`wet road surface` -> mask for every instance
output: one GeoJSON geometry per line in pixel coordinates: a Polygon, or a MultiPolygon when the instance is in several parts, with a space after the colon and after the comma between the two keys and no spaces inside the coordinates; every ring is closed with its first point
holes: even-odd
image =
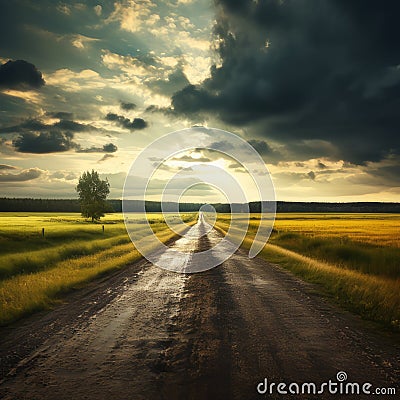
{"type": "MultiPolygon", "coordinates": [[[[313,382],[317,384],[336,379],[337,371],[346,371],[349,382],[371,382],[374,387],[395,387],[399,391],[400,347],[391,334],[375,334],[356,317],[339,310],[318,295],[314,287],[301,281],[282,269],[259,258],[249,260],[245,253],[240,250],[220,266],[198,274],[181,274],[163,270],[145,261],[141,261],[109,277],[96,282],[68,297],[66,303],[49,312],[40,314],[1,332],[0,356],[1,368],[0,399],[114,399],[180,399],[343,398],[321,394],[315,396],[263,395],[256,392],[257,384],[267,378],[269,382],[313,382]]],[[[222,237],[201,218],[184,238],[177,240],[170,248],[187,251],[178,264],[182,271],[190,264],[193,253],[214,247],[222,237]]],[[[170,258],[168,251],[159,257],[170,258]]],[[[364,398],[360,396],[342,396],[346,398],[364,398]]]]}

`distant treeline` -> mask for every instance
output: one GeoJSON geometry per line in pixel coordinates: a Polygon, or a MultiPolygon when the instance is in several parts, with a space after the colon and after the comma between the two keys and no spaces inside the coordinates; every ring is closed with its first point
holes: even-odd
{"type": "MultiPolygon", "coordinates": [[[[0,212],[80,212],[80,205],[78,199],[45,199],[23,198],[0,198],[0,212]]],[[[122,200],[112,200],[107,200],[108,208],[107,212],[122,212],[122,200]]],[[[143,202],[139,200],[128,200],[127,203],[129,211],[136,212],[143,211],[143,202]]],[[[162,212],[161,204],[160,202],[150,201],[145,201],[146,212],[162,212]]],[[[187,203],[179,204],[179,210],[185,212],[194,211],[198,211],[202,204],[187,203]]],[[[164,203],[163,210],[169,212],[177,211],[177,207],[176,203],[164,203]]]]}
{"type": "MultiPolygon", "coordinates": [[[[400,203],[363,202],[343,203],[301,202],[287,202],[277,201],[277,212],[320,212],[327,213],[331,212],[344,213],[400,213],[400,203]]],[[[80,212],[80,206],[78,199],[43,199],[21,198],[0,198],[0,212],[80,212]]],[[[198,211],[203,203],[183,203],[179,205],[179,210],[183,212],[198,211]]],[[[143,202],[136,200],[129,200],[127,203],[130,212],[139,212],[143,210],[143,202]]],[[[122,200],[108,200],[109,209],[108,212],[122,212],[122,200]]],[[[146,201],[145,205],[147,212],[161,212],[161,203],[152,201],[146,201]]],[[[231,208],[230,204],[213,204],[217,212],[230,212],[231,208]]],[[[176,203],[165,203],[163,206],[163,211],[172,212],[176,211],[178,207],[176,203]]],[[[260,212],[261,206],[261,202],[250,202],[249,207],[250,211],[255,213],[260,212]]],[[[245,204],[232,204],[232,211],[239,212],[246,210],[245,204]]],[[[266,209],[271,209],[271,203],[264,203],[266,209]]]]}
{"type": "MultiPolygon", "coordinates": [[[[277,201],[277,212],[301,212],[342,213],[400,213],[400,203],[369,202],[332,203],[316,202],[283,202],[277,201]]],[[[250,212],[260,212],[260,202],[254,202],[250,204],[250,212]]]]}

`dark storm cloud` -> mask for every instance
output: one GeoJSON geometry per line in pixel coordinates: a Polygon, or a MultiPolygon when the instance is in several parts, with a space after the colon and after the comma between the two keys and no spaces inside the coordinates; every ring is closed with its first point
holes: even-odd
{"type": "MultiPolygon", "coordinates": [[[[70,15],[59,11],[61,2],[50,0],[31,1],[27,0],[15,0],[11,1],[0,1],[0,48],[3,55],[15,59],[22,56],[34,64],[44,66],[45,72],[66,67],[73,68],[81,68],[83,64],[88,68],[94,67],[97,62],[96,58],[88,57],[86,53],[73,44],[75,34],[91,37],[96,35],[95,25],[99,23],[99,18],[90,7],[78,9],[72,4],[67,5],[71,11],[70,15]]],[[[87,44],[95,48],[101,47],[100,42],[95,41],[87,44]]],[[[113,7],[112,2],[107,8],[113,7]]]]}
{"type": "Polygon", "coordinates": [[[67,112],[60,111],[56,112],[47,112],[46,115],[52,118],[60,119],[65,120],[72,120],[74,116],[73,113],[67,112]]]}
{"type": "Polygon", "coordinates": [[[259,154],[263,159],[265,162],[275,164],[281,161],[284,157],[280,152],[274,149],[264,140],[252,139],[253,140],[248,140],[248,142],[259,154]]]}
{"type": "Polygon", "coordinates": [[[297,140],[294,139],[286,142],[284,148],[285,155],[284,159],[288,161],[291,160],[299,160],[303,161],[308,160],[314,158],[318,158],[323,157],[328,159],[337,160],[341,158],[341,153],[337,146],[332,144],[330,141],[318,139],[306,140],[301,139],[297,140]]]}
{"type": "Polygon", "coordinates": [[[174,71],[170,73],[166,79],[158,79],[152,80],[146,85],[156,93],[161,93],[168,96],[172,95],[177,91],[185,87],[190,84],[189,80],[187,78],[182,69],[179,68],[174,71]]]}
{"type": "Polygon", "coordinates": [[[381,183],[389,186],[393,186],[393,182],[398,182],[400,174],[400,159],[394,160],[392,161],[397,161],[397,164],[389,165],[378,166],[374,168],[370,168],[368,171],[369,175],[375,178],[381,183]]]}
{"type": "MultiPolygon", "coordinates": [[[[111,142],[101,147],[94,146],[84,149],[79,144],[74,141],[74,133],[101,131],[97,128],[89,124],[84,124],[68,119],[62,119],[51,124],[47,124],[38,119],[33,118],[24,121],[17,125],[1,128],[0,133],[7,134],[18,134],[18,137],[13,140],[13,145],[16,150],[23,153],[35,153],[40,154],[58,152],[63,152],[71,150],[81,153],[112,153],[117,151],[118,147],[111,142]]],[[[72,117],[72,114],[63,112],[57,112],[53,113],[46,113],[46,115],[54,118],[67,117],[72,117]]]]}
{"type": "Polygon", "coordinates": [[[32,64],[26,61],[22,60],[18,60],[14,61],[10,60],[0,66],[0,87],[10,89],[24,90],[37,89],[43,86],[45,82],[40,71],[32,64]]]}
{"type": "Polygon", "coordinates": [[[36,179],[41,176],[42,172],[42,171],[35,168],[30,168],[32,169],[23,170],[20,172],[16,174],[7,173],[5,174],[0,174],[0,182],[23,182],[31,180],[36,179]]]}
{"type": "Polygon", "coordinates": [[[82,124],[72,120],[63,119],[59,121],[52,124],[47,124],[38,119],[28,119],[17,125],[12,126],[8,127],[0,128],[0,133],[18,133],[28,131],[35,131],[35,132],[52,130],[53,131],[62,131],[66,130],[74,132],[85,132],[94,130],[98,129],[88,124],[82,124]]]}
{"type": "Polygon", "coordinates": [[[120,126],[127,129],[132,130],[141,130],[147,127],[148,125],[146,121],[141,118],[134,118],[132,121],[128,118],[124,117],[124,116],[113,113],[109,113],[105,116],[106,120],[111,121],[116,123],[120,126]]]}
{"type": "Polygon", "coordinates": [[[63,130],[67,130],[75,132],[83,132],[91,130],[96,130],[96,128],[90,125],[84,124],[79,123],[72,120],[65,120],[63,119],[58,122],[57,122],[52,126],[63,130]]]}
{"type": "Polygon", "coordinates": [[[31,132],[22,132],[17,138],[13,140],[13,145],[17,151],[24,153],[32,153],[41,154],[59,152],[63,152],[77,148],[78,146],[73,140],[73,133],[69,132],[50,131],[48,132],[40,132],[39,134],[31,132]]]}
{"type": "Polygon", "coordinates": [[[108,143],[110,144],[103,145],[103,152],[110,153],[116,152],[118,149],[118,147],[112,143],[108,143]]]}
{"type": "Polygon", "coordinates": [[[126,111],[134,110],[137,107],[135,103],[123,102],[121,101],[120,105],[121,109],[122,109],[126,111]]]}
{"type": "Polygon", "coordinates": [[[93,146],[89,148],[85,149],[81,149],[77,150],[77,152],[82,153],[113,153],[117,151],[118,149],[118,147],[112,143],[107,143],[109,144],[106,144],[101,147],[97,147],[93,146]]]}
{"type": "Polygon", "coordinates": [[[37,112],[37,107],[36,105],[26,101],[22,98],[13,96],[6,94],[0,90],[0,112],[1,118],[0,120],[1,126],[8,126],[15,123],[15,121],[20,119],[22,115],[35,115],[37,112]]]}
{"type": "Polygon", "coordinates": [[[274,152],[273,150],[266,141],[253,139],[255,140],[249,140],[248,143],[261,155],[270,155],[274,152]]]}
{"type": "MultiPolygon", "coordinates": [[[[268,0],[256,2],[249,0],[216,0],[217,10],[217,21],[214,31],[222,63],[220,67],[211,67],[211,77],[199,85],[189,85],[172,95],[172,105],[175,113],[192,117],[200,113],[216,116],[233,125],[251,125],[254,132],[292,146],[303,141],[319,141],[330,144],[338,152],[328,154],[333,158],[339,158],[360,164],[370,161],[377,161],[391,154],[400,152],[398,129],[400,122],[400,55],[399,47],[400,29],[398,22],[400,3],[395,0],[380,2],[376,0],[355,1],[339,0],[316,1],[304,0],[292,1],[268,0]]],[[[312,157],[321,157],[316,148],[309,148],[312,157]]]]}

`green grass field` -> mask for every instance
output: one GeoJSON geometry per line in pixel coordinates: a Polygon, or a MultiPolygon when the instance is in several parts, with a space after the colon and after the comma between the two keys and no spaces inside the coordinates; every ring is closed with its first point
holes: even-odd
{"type": "MultiPolygon", "coordinates": [[[[28,213],[0,213],[0,324],[6,324],[38,310],[44,309],[55,303],[60,295],[100,275],[122,267],[140,258],[140,254],[136,251],[127,234],[122,214],[109,214],[98,224],[89,223],[78,214],[28,213]],[[44,238],[41,234],[44,227],[44,238]]],[[[148,214],[148,220],[159,239],[164,242],[176,236],[168,227],[160,214],[148,214]]],[[[139,236],[144,229],[144,215],[138,214],[128,218],[139,236]]],[[[195,222],[196,214],[185,214],[182,219],[189,224],[195,222]]]]}
{"type": "MultiPolygon", "coordinates": [[[[277,215],[273,232],[268,243],[263,249],[261,256],[290,270],[302,278],[320,285],[321,289],[350,310],[358,313],[367,319],[380,322],[396,330],[400,329],[400,214],[353,214],[283,213],[277,215]]],[[[244,246],[249,247],[259,226],[259,216],[252,214],[244,246]]],[[[220,214],[216,226],[225,233],[230,225],[231,218],[243,218],[238,214],[233,216],[220,214]]]]}

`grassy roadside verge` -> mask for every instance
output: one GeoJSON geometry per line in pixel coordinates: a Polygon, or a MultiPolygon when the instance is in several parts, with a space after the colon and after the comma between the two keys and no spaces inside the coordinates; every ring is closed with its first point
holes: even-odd
{"type": "MultiPolygon", "coordinates": [[[[74,288],[92,280],[101,275],[121,268],[141,258],[140,254],[126,236],[126,241],[119,244],[113,242],[107,243],[109,246],[93,253],[81,256],[62,259],[50,265],[45,269],[26,274],[19,274],[10,278],[0,281],[0,325],[6,325],[21,318],[40,310],[46,309],[57,303],[62,295],[74,288]]],[[[160,241],[164,243],[174,238],[178,235],[173,232],[164,224],[159,224],[156,234],[160,241]]],[[[195,220],[193,219],[188,225],[194,224],[195,220]]],[[[95,250],[101,249],[97,246],[95,250]]]]}
{"type": "Polygon", "coordinates": [[[93,241],[78,241],[40,250],[30,251],[27,255],[24,252],[2,256],[0,258],[0,280],[6,279],[17,275],[37,272],[46,269],[48,265],[75,257],[94,254],[114,246],[125,244],[130,242],[129,237],[124,234],[110,238],[93,241]]]}
{"type": "Polygon", "coordinates": [[[361,272],[370,275],[380,276],[395,279],[399,277],[400,247],[392,247],[354,241],[346,238],[332,237],[314,237],[299,233],[285,232],[272,235],[270,243],[278,245],[278,246],[309,257],[344,267],[344,268],[361,272]]]}
{"type": "MultiPolygon", "coordinates": [[[[276,263],[305,280],[319,285],[324,293],[330,295],[339,303],[347,309],[360,315],[365,319],[371,320],[382,324],[386,327],[396,331],[400,331],[400,279],[393,279],[381,276],[367,274],[359,271],[343,268],[333,263],[320,261],[273,244],[266,244],[260,255],[269,262],[276,263]]],[[[249,249],[253,241],[254,235],[250,231],[243,243],[242,247],[249,249]]],[[[222,233],[226,233],[229,225],[222,222],[217,222],[216,226],[222,233]]]]}

